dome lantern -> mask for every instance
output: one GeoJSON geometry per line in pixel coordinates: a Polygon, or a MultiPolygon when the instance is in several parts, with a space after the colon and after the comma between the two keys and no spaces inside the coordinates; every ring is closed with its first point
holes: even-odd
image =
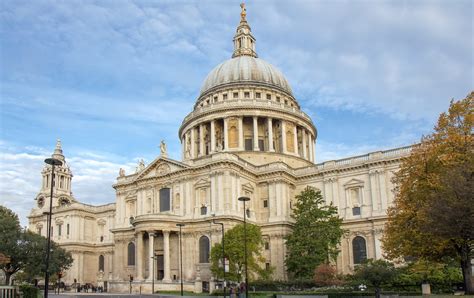
{"type": "Polygon", "coordinates": [[[257,56],[255,49],[255,43],[256,41],[252,34],[251,29],[246,19],[246,11],[245,4],[243,3],[240,5],[242,9],[241,12],[241,19],[238,27],[237,28],[236,33],[233,40],[234,42],[234,51],[232,57],[233,58],[241,56],[251,56],[256,58],[257,56]]]}

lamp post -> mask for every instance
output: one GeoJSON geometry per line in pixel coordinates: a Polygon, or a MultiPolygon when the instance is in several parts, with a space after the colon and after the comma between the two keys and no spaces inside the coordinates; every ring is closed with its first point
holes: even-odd
{"type": "Polygon", "coordinates": [[[226,258],[225,258],[224,233],[224,224],[219,222],[217,222],[214,220],[213,219],[213,224],[216,224],[221,225],[222,239],[222,256],[223,274],[223,292],[224,298],[226,297],[226,273],[225,262],[226,258]]]}
{"type": "Polygon", "coordinates": [[[248,271],[247,248],[247,237],[246,222],[247,212],[245,204],[247,200],[248,201],[251,199],[248,197],[239,197],[238,200],[243,202],[244,212],[244,248],[245,268],[245,286],[246,298],[248,298],[248,286],[249,288],[248,279],[248,271]]]}
{"type": "Polygon", "coordinates": [[[183,270],[182,255],[182,227],[186,225],[185,224],[179,223],[175,225],[179,227],[179,245],[180,263],[180,278],[181,292],[181,296],[183,296],[184,295],[183,290],[183,278],[182,274],[183,270]]]}
{"type": "Polygon", "coordinates": [[[154,276],[155,270],[155,263],[157,259],[157,255],[155,253],[153,257],[151,257],[152,261],[152,296],[155,293],[154,288],[155,274],[154,276]]]}
{"type": "Polygon", "coordinates": [[[44,298],[48,298],[49,270],[50,251],[51,247],[51,238],[52,204],[54,184],[54,169],[55,165],[60,166],[63,164],[60,160],[52,158],[45,159],[45,163],[52,166],[51,177],[51,183],[50,202],[49,211],[47,219],[47,245],[46,252],[45,281],[44,298]]]}

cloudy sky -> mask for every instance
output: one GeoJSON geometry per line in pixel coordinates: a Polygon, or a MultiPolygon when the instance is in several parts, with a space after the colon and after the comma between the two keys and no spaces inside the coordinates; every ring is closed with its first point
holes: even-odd
{"type": "MultiPolygon", "coordinates": [[[[181,157],[177,132],[183,118],[191,110],[205,76],[214,66],[231,57],[233,36],[239,20],[239,1],[132,1],[119,0],[83,1],[3,0],[0,4],[0,202],[20,214],[23,226],[40,186],[40,174],[44,158],[51,154],[57,138],[62,139],[64,152],[74,174],[72,191],[78,200],[91,204],[114,202],[113,184],[121,166],[131,172],[140,158],[150,163],[159,153],[159,141],[165,139],[172,158],[181,157]]],[[[313,119],[319,131],[316,154],[317,162],[412,144],[431,131],[439,113],[447,109],[450,100],[464,98],[473,88],[473,1],[422,1],[316,1],[260,1],[247,2],[247,17],[256,38],[259,57],[278,67],[286,76],[301,106],[313,119]]]]}

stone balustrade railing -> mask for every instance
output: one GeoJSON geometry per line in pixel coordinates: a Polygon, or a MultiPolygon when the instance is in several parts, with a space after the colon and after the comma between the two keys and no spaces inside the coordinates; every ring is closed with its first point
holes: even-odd
{"type": "Polygon", "coordinates": [[[284,103],[280,103],[267,100],[247,99],[237,99],[233,100],[229,100],[217,102],[201,107],[196,109],[190,113],[184,118],[183,123],[185,123],[190,119],[200,115],[203,113],[210,112],[220,109],[224,107],[240,107],[244,104],[250,104],[254,107],[261,107],[263,108],[268,107],[285,111],[303,118],[310,122],[312,122],[310,117],[305,113],[297,108],[286,105],[284,103]]]}

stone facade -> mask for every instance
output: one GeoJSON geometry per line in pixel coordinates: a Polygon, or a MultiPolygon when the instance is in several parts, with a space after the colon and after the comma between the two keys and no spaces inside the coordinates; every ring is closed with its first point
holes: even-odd
{"type": "MultiPolygon", "coordinates": [[[[106,284],[111,291],[129,291],[129,277],[133,276],[132,289],[150,293],[153,278],[157,290],[178,289],[181,277],[187,290],[201,291],[213,283],[208,261],[209,248],[215,243],[221,241],[220,226],[211,224],[213,219],[223,222],[226,230],[243,221],[243,204],[237,200],[241,196],[248,196],[249,222],[260,226],[266,242],[264,255],[268,264],[275,267],[274,279],[287,278],[284,263],[286,251],[284,238],[292,231],[291,209],[296,195],[308,186],[320,189],[327,203],[337,206],[340,216],[344,218],[344,228],[350,231],[342,241],[337,267],[340,272],[347,273],[353,269],[354,264],[365,258],[383,258],[380,240],[386,218],[386,211],[393,199],[391,178],[399,166],[400,160],[410,152],[410,147],[398,148],[319,164],[315,164],[315,145],[317,130],[310,117],[301,110],[288,83],[280,71],[257,57],[254,39],[243,10],[234,40],[233,58],[217,66],[207,77],[193,110],[183,121],[178,133],[182,146],[182,161],[167,158],[166,145],[162,143],[160,156],[146,166],[142,161],[134,173],[127,174],[121,169],[114,185],[116,192],[116,203],[100,206],[91,206],[78,202],[71,193],[72,174],[65,161],[59,142],[53,155],[65,162],[58,171],[53,200],[53,239],[73,253],[74,265],[64,276],[66,283],[73,283],[74,279],[81,283],[106,284]],[[176,224],[185,224],[182,230],[183,264],[182,278],[179,271],[179,229],[176,224]]],[[[42,173],[43,179],[42,187],[30,216],[30,229],[46,236],[46,218],[43,213],[48,204],[51,170],[47,165],[42,173]]]]}

